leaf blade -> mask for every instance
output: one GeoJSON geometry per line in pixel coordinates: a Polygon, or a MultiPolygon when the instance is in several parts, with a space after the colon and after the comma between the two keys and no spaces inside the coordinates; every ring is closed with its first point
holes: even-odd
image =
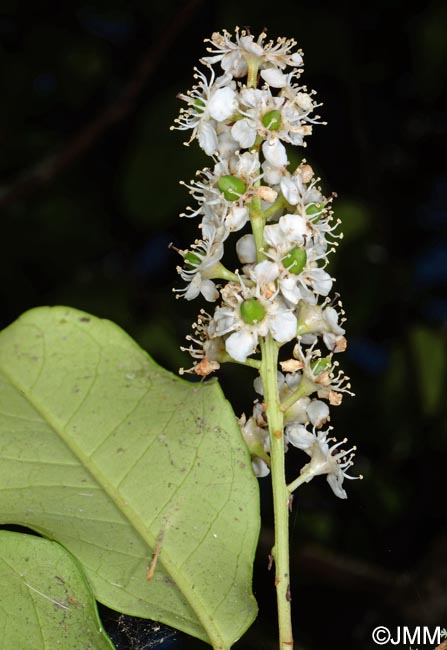
{"type": "Polygon", "coordinates": [[[30,535],[2,530],[0,534],[0,627],[3,631],[0,648],[27,648],[35,650],[42,650],[60,645],[69,650],[76,650],[81,647],[97,650],[111,650],[113,645],[103,631],[97,614],[95,600],[86,581],[74,559],[57,543],[30,535]]]}
{"type": "Polygon", "coordinates": [[[42,308],[28,312],[0,335],[0,363],[5,378],[0,391],[0,404],[9,403],[16,410],[10,416],[2,415],[3,435],[9,435],[22,459],[4,460],[8,481],[21,476],[8,500],[1,489],[0,507],[3,517],[12,511],[16,521],[35,528],[61,541],[83,563],[100,601],[118,610],[162,621],[212,643],[216,647],[229,647],[255,617],[255,607],[250,588],[252,560],[259,526],[257,484],[248,467],[249,460],[231,410],[214,381],[204,385],[189,384],[159,368],[138,346],[113,324],[67,308],[42,308]],[[147,584],[145,577],[158,543],[160,551],[152,580],[147,584]],[[37,460],[37,471],[43,472],[47,485],[40,484],[30,459],[37,460]],[[30,446],[30,431],[37,431],[38,445],[30,446]],[[33,506],[27,509],[20,505],[28,500],[33,506]]]}

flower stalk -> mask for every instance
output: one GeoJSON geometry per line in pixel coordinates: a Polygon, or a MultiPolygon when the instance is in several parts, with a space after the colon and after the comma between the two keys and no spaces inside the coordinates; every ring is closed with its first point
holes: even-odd
{"type": "Polygon", "coordinates": [[[265,388],[266,411],[268,422],[270,441],[270,454],[273,498],[275,543],[272,552],[275,564],[275,582],[277,598],[279,641],[280,650],[290,650],[293,646],[293,638],[291,612],[290,566],[289,557],[289,503],[290,495],[286,485],[285,466],[285,449],[283,416],[280,408],[277,382],[278,346],[270,335],[265,341],[261,341],[262,363],[260,374],[262,382],[265,388]]]}

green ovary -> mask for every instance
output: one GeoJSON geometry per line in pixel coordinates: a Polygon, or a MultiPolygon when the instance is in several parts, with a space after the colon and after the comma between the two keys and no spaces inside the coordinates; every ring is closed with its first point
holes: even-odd
{"type": "Polygon", "coordinates": [[[322,204],[316,203],[318,204],[313,204],[308,206],[306,209],[306,214],[310,216],[321,213],[323,206],[322,204]]]}
{"type": "Polygon", "coordinates": [[[240,313],[242,320],[246,323],[251,325],[258,322],[262,321],[266,313],[265,309],[259,301],[255,298],[251,298],[244,301],[240,306],[240,313]]]}
{"type": "Polygon", "coordinates": [[[332,364],[330,356],[327,356],[311,363],[310,366],[314,376],[318,376],[321,372],[330,370],[332,364]]]}
{"type": "Polygon", "coordinates": [[[187,252],[184,256],[185,265],[186,267],[191,269],[196,267],[201,263],[201,259],[195,254],[191,252],[187,252]]]}
{"type": "Polygon", "coordinates": [[[226,175],[219,178],[217,185],[218,189],[222,192],[225,198],[229,201],[233,201],[238,199],[245,193],[246,189],[246,184],[240,179],[234,176],[226,175]]]}
{"type": "Polygon", "coordinates": [[[280,129],[281,123],[281,115],[280,111],[276,110],[271,110],[265,114],[262,118],[262,124],[268,129],[272,131],[276,131],[280,129]]]}
{"type": "Polygon", "coordinates": [[[283,260],[283,264],[286,269],[290,272],[297,275],[301,273],[305,266],[307,261],[307,254],[305,248],[295,247],[290,250],[286,257],[283,260]]]}

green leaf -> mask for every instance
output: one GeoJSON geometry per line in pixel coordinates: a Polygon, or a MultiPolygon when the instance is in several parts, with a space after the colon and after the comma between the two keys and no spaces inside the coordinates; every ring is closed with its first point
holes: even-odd
{"type": "Polygon", "coordinates": [[[259,496],[248,453],[232,410],[216,382],[190,384],[163,370],[116,325],[68,307],[32,309],[0,334],[0,521],[24,524],[63,544],[81,563],[99,601],[119,611],[164,622],[210,643],[216,649],[229,648],[244,632],[256,616],[256,604],[251,592],[252,567],[259,528],[259,496]],[[155,569],[150,580],[146,579],[151,567],[155,569]]]}
{"type": "Polygon", "coordinates": [[[0,530],[0,628],[2,632],[0,643],[1,650],[9,650],[13,648],[26,648],[30,650],[49,650],[60,647],[66,650],[78,650],[82,648],[93,650],[111,650],[113,645],[103,631],[97,613],[96,604],[88,583],[71,555],[57,543],[30,535],[0,530]]]}

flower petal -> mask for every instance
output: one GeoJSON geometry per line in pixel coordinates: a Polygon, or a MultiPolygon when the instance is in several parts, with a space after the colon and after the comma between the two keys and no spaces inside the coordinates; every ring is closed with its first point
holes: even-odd
{"type": "Polygon", "coordinates": [[[261,71],[260,75],[265,82],[270,86],[276,88],[281,88],[287,85],[287,77],[284,73],[279,70],[275,68],[269,68],[261,71]]]}
{"type": "Polygon", "coordinates": [[[237,254],[241,263],[246,264],[250,264],[256,262],[256,256],[257,252],[254,237],[252,234],[248,234],[241,237],[236,244],[236,248],[237,254]]]}
{"type": "Polygon", "coordinates": [[[284,343],[290,341],[296,336],[297,324],[297,320],[294,314],[290,311],[285,309],[280,311],[279,311],[269,319],[269,328],[273,337],[277,342],[284,343]]]}
{"type": "Polygon", "coordinates": [[[248,356],[254,353],[256,349],[258,341],[257,335],[243,328],[242,330],[235,332],[229,336],[225,343],[226,350],[231,357],[237,361],[241,362],[245,362],[248,356]]]}
{"type": "Polygon", "coordinates": [[[280,140],[276,137],[265,141],[262,146],[263,153],[267,161],[272,165],[278,167],[282,167],[287,166],[288,162],[286,150],[284,146],[280,140]]]}
{"type": "Polygon", "coordinates": [[[210,156],[214,155],[217,148],[218,141],[216,132],[213,125],[210,121],[203,121],[199,124],[197,135],[199,144],[206,154],[210,156]]]}
{"type": "Polygon", "coordinates": [[[248,148],[252,147],[255,141],[257,133],[256,129],[253,123],[248,118],[243,118],[242,120],[238,120],[233,126],[231,130],[232,137],[237,141],[242,148],[248,148]]]}
{"type": "Polygon", "coordinates": [[[231,88],[225,87],[216,90],[208,102],[207,106],[210,116],[218,122],[228,119],[237,109],[238,105],[235,91],[231,88]]]}

